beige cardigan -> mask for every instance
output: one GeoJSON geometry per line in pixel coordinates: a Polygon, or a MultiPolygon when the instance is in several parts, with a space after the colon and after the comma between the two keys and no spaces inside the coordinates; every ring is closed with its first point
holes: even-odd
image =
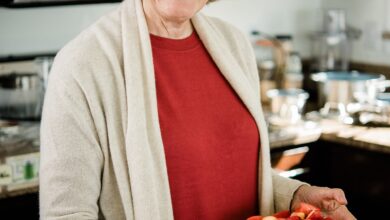
{"type": "MultiPolygon", "coordinates": [[[[153,63],[149,35],[140,0],[127,0],[116,10],[102,18],[62,49],[56,57],[52,70],[44,106],[41,133],[40,206],[41,219],[79,219],[142,220],[155,219],[168,220],[173,219],[173,214],[163,146],[159,125],[153,63]]],[[[258,76],[255,60],[250,44],[242,33],[233,27],[217,19],[198,14],[191,20],[202,41],[222,73],[243,101],[257,123],[261,136],[261,151],[259,157],[259,191],[260,209],[262,214],[269,214],[282,209],[288,209],[293,193],[302,183],[273,175],[271,170],[267,130],[260,104],[258,76]]]]}

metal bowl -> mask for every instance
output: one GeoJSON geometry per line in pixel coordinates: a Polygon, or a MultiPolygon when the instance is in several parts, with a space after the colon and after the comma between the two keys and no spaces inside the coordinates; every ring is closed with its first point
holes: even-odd
{"type": "Polygon", "coordinates": [[[267,93],[268,98],[271,100],[271,112],[272,114],[270,122],[277,125],[292,125],[296,124],[301,120],[303,108],[305,104],[307,99],[309,98],[309,94],[305,91],[301,89],[275,89],[273,90],[269,90],[267,93]]]}

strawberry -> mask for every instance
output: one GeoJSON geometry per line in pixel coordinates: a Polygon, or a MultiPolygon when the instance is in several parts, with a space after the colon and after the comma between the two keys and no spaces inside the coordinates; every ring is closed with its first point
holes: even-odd
{"type": "Polygon", "coordinates": [[[300,217],[296,216],[291,216],[286,219],[288,220],[301,220],[300,217]]]}
{"type": "Polygon", "coordinates": [[[320,209],[312,205],[305,203],[300,203],[299,207],[297,209],[296,208],[294,212],[303,212],[306,216],[310,214],[310,212],[314,210],[315,211],[320,211],[320,209]]]}
{"type": "Polygon", "coordinates": [[[290,213],[287,209],[286,211],[282,211],[274,214],[273,216],[277,218],[288,218],[290,215],[290,213]]]}
{"type": "Polygon", "coordinates": [[[264,218],[260,216],[253,216],[249,218],[246,219],[249,220],[261,220],[264,218]]]}
{"type": "Polygon", "coordinates": [[[305,215],[306,217],[305,213],[301,212],[295,212],[291,213],[291,218],[293,216],[297,216],[298,217],[302,220],[305,219],[305,215]]]}
{"type": "Polygon", "coordinates": [[[258,216],[254,216],[247,219],[248,220],[332,220],[331,218],[327,217],[323,217],[321,212],[320,209],[312,205],[305,203],[300,203],[298,208],[296,208],[294,212],[290,213],[289,211],[283,211],[276,213],[272,216],[264,216],[266,217],[258,216]]]}
{"type": "Polygon", "coordinates": [[[267,216],[262,219],[264,220],[277,220],[277,218],[273,216],[267,216]]]}
{"type": "Polygon", "coordinates": [[[317,220],[323,220],[322,213],[318,210],[313,210],[308,214],[306,219],[317,220]]]}

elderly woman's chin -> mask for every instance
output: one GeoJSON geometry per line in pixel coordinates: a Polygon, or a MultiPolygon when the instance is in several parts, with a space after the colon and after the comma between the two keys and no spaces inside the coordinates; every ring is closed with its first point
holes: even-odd
{"type": "Polygon", "coordinates": [[[162,15],[170,20],[187,20],[189,19],[205,6],[208,1],[209,0],[143,0],[146,1],[154,1],[155,4],[162,15]]]}

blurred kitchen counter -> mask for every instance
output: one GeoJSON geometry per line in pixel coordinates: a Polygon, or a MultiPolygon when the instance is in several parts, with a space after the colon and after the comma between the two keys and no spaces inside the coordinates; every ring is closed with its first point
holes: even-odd
{"type": "Polygon", "coordinates": [[[374,127],[356,126],[343,124],[338,122],[334,120],[325,119],[320,122],[322,130],[321,140],[330,142],[334,142],[345,145],[349,146],[382,153],[390,154],[390,127],[374,127]]]}
{"type": "Polygon", "coordinates": [[[39,122],[8,122],[0,121],[0,128],[0,198],[11,197],[38,191],[39,161],[40,160],[39,145],[39,130],[40,126],[39,122]]]}
{"type": "Polygon", "coordinates": [[[313,122],[309,121],[304,121],[298,125],[289,127],[281,128],[270,128],[269,131],[270,146],[271,150],[273,150],[290,146],[294,146],[303,145],[315,142],[319,140],[321,136],[322,130],[318,123],[313,122]]]}
{"type": "Polygon", "coordinates": [[[390,127],[371,127],[347,125],[334,120],[327,119],[323,119],[318,125],[310,124],[315,122],[305,122],[307,126],[300,126],[281,128],[277,130],[270,129],[269,135],[270,137],[270,146],[271,150],[282,148],[288,146],[304,145],[305,144],[313,143],[319,140],[336,143],[348,146],[376,152],[390,154],[390,127]]]}

